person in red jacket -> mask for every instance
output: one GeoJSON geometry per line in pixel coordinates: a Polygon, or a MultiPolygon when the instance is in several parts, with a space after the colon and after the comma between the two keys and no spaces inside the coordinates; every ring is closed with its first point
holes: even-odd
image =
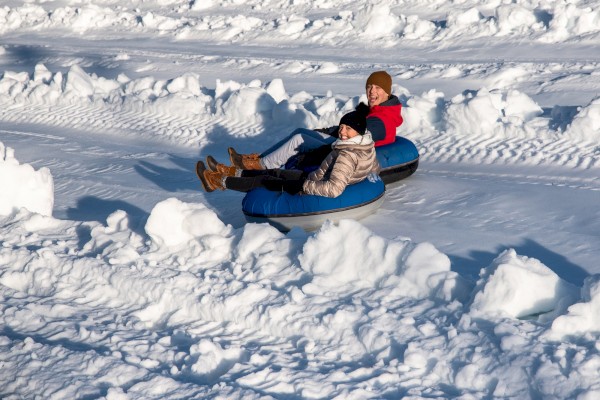
{"type": "Polygon", "coordinates": [[[367,116],[367,129],[371,134],[375,142],[375,147],[393,143],[396,136],[396,128],[402,124],[403,120],[401,114],[401,104],[397,96],[391,94],[391,89],[392,81],[391,76],[384,71],[377,71],[370,75],[366,83],[366,94],[370,111],[367,116]]]}
{"type": "MultiPolygon", "coordinates": [[[[338,125],[328,128],[312,130],[301,128],[294,131],[287,137],[261,154],[240,154],[231,147],[228,148],[231,165],[239,169],[248,170],[274,169],[288,167],[300,168],[312,165],[318,166],[331,150],[331,144],[337,139],[338,125]],[[294,162],[289,165],[290,159],[294,162]]],[[[396,137],[396,130],[403,122],[401,114],[401,104],[397,96],[391,94],[392,88],[392,78],[386,71],[376,71],[369,76],[366,82],[365,87],[368,105],[361,103],[356,107],[356,111],[367,114],[366,125],[366,131],[371,134],[376,147],[393,143],[396,137]]],[[[210,155],[207,159],[208,168],[215,170],[217,162],[210,155]]]]}

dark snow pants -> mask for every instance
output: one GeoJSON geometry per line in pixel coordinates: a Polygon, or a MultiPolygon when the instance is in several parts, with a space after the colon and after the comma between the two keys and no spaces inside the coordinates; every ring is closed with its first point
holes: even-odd
{"type": "Polygon", "coordinates": [[[264,170],[244,170],[241,177],[227,177],[225,180],[225,187],[228,189],[243,192],[247,192],[253,189],[261,187],[265,188],[271,191],[285,191],[291,194],[295,194],[301,191],[303,182],[306,180],[306,175],[303,171],[297,170],[270,169],[264,170]]]}

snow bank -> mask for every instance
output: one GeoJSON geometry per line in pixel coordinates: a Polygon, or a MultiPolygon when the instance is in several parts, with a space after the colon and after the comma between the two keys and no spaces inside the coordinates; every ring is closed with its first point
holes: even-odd
{"type": "MultiPolygon", "coordinates": [[[[112,212],[104,223],[59,220],[52,217],[52,177],[45,167],[37,171],[16,161],[11,149],[0,147],[0,203],[0,398],[218,399],[297,398],[573,398],[599,399],[600,277],[588,277],[581,288],[573,288],[539,261],[508,249],[482,270],[476,283],[455,274],[449,258],[430,243],[401,238],[379,236],[355,220],[323,225],[318,232],[291,231],[285,235],[267,224],[248,224],[234,230],[205,205],[171,198],[155,204],[142,230],[124,210],[112,212]]],[[[80,34],[103,49],[99,58],[41,51],[28,54],[64,68],[58,73],[39,63],[32,71],[6,71],[0,75],[0,120],[85,128],[116,134],[163,135],[185,144],[229,145],[230,135],[251,136],[254,145],[271,144],[279,126],[330,126],[365,97],[287,92],[283,80],[205,82],[202,74],[188,73],[165,80],[153,77],[105,79],[85,69],[169,70],[171,62],[189,58],[189,43],[231,44],[246,54],[248,44],[274,49],[247,60],[227,55],[200,69],[210,74],[223,65],[244,76],[277,69],[300,80],[313,75],[323,83],[331,73],[338,87],[379,62],[389,63],[392,55],[366,62],[361,50],[376,44],[392,54],[418,49],[394,69],[394,91],[406,105],[400,133],[414,140],[437,178],[454,173],[464,185],[484,183],[486,176],[435,162],[443,149],[459,156],[467,152],[478,163],[494,152],[508,153],[495,159],[499,187],[516,177],[521,184],[538,183],[577,190],[594,190],[593,170],[579,179],[561,179],[577,172],[564,170],[530,178],[538,169],[501,172],[500,162],[518,169],[521,158],[547,159],[553,170],[561,163],[597,167],[598,98],[566,118],[550,120],[528,94],[513,90],[516,86],[542,97],[555,90],[564,99],[561,84],[583,88],[596,71],[589,61],[579,62],[583,49],[592,48],[600,34],[597,9],[593,1],[488,1],[403,0],[356,2],[345,0],[154,0],[127,4],[115,0],[14,2],[0,8],[0,34],[28,47],[32,36],[79,43],[80,34]],[[461,53],[466,40],[469,48],[487,44],[513,57],[510,46],[559,43],[562,61],[476,63],[478,55],[461,53]],[[474,81],[480,85],[450,99],[434,88],[417,96],[397,84],[412,77],[455,87],[474,81]],[[414,65],[434,48],[439,61],[466,57],[465,63],[414,65]],[[593,143],[585,164],[576,155],[583,140],[593,143]],[[131,49],[140,37],[156,39],[157,47],[131,49]],[[148,51],[155,65],[135,65],[148,51]],[[121,37],[126,39],[118,56],[110,52],[121,37]]],[[[451,212],[498,238],[493,215],[465,215],[458,208],[474,200],[463,194],[455,205],[438,189],[393,201],[425,211],[420,217],[434,220],[451,212]]],[[[24,65],[17,45],[0,45],[4,65],[24,65]]],[[[550,252],[595,252],[574,236],[550,252]]],[[[449,238],[446,244],[459,260],[466,237],[449,238]]],[[[125,154],[120,149],[113,155],[140,163],[149,153],[125,154]]],[[[522,236],[516,224],[504,224],[511,241],[522,236]]],[[[426,232],[429,222],[417,230],[441,238],[448,230],[426,232]]],[[[185,159],[160,159],[158,167],[185,159]]],[[[167,185],[162,192],[181,190],[183,186],[167,185]]],[[[544,236],[544,220],[533,234],[544,236]]]]}
{"type": "Polygon", "coordinates": [[[528,8],[519,4],[514,4],[510,5],[504,4],[496,8],[495,13],[499,36],[507,35],[513,32],[518,32],[529,35],[533,31],[542,31],[544,28],[543,22],[538,20],[535,14],[536,10],[528,8]]]}
{"type": "Polygon", "coordinates": [[[378,4],[373,4],[358,12],[356,20],[357,25],[363,27],[358,32],[367,39],[375,39],[395,34],[397,32],[400,25],[400,18],[392,12],[389,6],[385,3],[380,3],[378,4]]]}
{"type": "Polygon", "coordinates": [[[577,289],[557,276],[552,270],[535,259],[517,255],[515,251],[511,249],[505,251],[496,258],[489,267],[482,270],[480,276],[470,308],[471,315],[482,316],[519,318],[551,312],[564,310],[578,298],[577,289]]]}
{"type": "Polygon", "coordinates": [[[52,176],[49,170],[45,167],[36,171],[30,164],[20,164],[14,156],[14,150],[0,142],[0,188],[2,188],[2,193],[0,196],[0,215],[8,215],[21,208],[25,208],[30,211],[48,216],[52,214],[54,202],[54,188],[52,176]]]}
{"type": "MultiPolygon", "coordinates": [[[[120,127],[139,122],[118,119],[119,113],[132,110],[161,118],[166,112],[171,118],[181,118],[181,125],[173,123],[160,132],[184,143],[204,141],[206,131],[189,128],[194,117],[225,119],[231,123],[241,122],[253,126],[260,124],[266,127],[313,127],[335,125],[343,114],[354,107],[360,101],[367,101],[363,93],[353,97],[337,95],[314,96],[304,92],[293,94],[287,93],[283,81],[277,78],[265,84],[257,79],[245,84],[233,81],[216,81],[215,91],[203,86],[198,75],[190,73],[168,80],[158,80],[148,77],[132,80],[123,75],[112,81],[86,72],[75,64],[66,74],[49,72],[44,65],[38,64],[32,79],[26,72],[5,71],[0,80],[0,99],[13,103],[55,105],[82,103],[111,114],[111,118],[102,116],[92,121],[80,121],[79,124],[101,124],[105,128],[112,121],[120,127]]],[[[529,138],[548,136],[550,121],[540,122],[543,109],[527,95],[517,90],[485,89],[467,91],[447,101],[443,94],[433,89],[419,96],[410,94],[405,88],[395,86],[408,105],[403,110],[405,122],[400,130],[407,135],[418,136],[440,130],[455,134],[477,138],[483,135],[493,137],[499,140],[516,137],[529,138]]],[[[599,130],[598,100],[594,100],[591,104],[581,109],[571,125],[567,136],[576,139],[594,140],[599,130]]],[[[501,77],[494,78],[494,83],[512,79],[518,72],[506,69],[501,77]]],[[[256,129],[248,129],[244,134],[255,136],[263,132],[256,129]]],[[[76,124],[76,116],[70,115],[71,123],[76,124]]]]}
{"type": "Polygon", "coordinates": [[[99,255],[109,264],[113,265],[118,264],[127,264],[133,262],[140,257],[140,247],[144,242],[144,237],[130,230],[130,222],[128,214],[122,210],[118,210],[109,215],[106,226],[99,225],[92,228],[90,233],[91,239],[84,245],[83,250],[99,255]]]}
{"type": "MultiPolygon", "coordinates": [[[[27,104],[64,105],[75,103],[98,107],[104,107],[108,110],[125,109],[174,117],[187,118],[206,116],[217,118],[224,117],[233,121],[258,122],[263,121],[289,124],[296,126],[315,122],[319,114],[325,114],[321,107],[317,108],[316,116],[305,108],[313,105],[313,96],[289,96],[286,92],[281,79],[275,79],[264,84],[256,79],[245,85],[234,81],[222,82],[217,79],[215,91],[202,86],[198,74],[188,73],[169,80],[159,80],[149,77],[132,80],[121,74],[115,81],[87,73],[77,65],[73,65],[65,75],[60,72],[52,73],[42,64],[37,64],[33,78],[24,72],[5,71],[0,80],[0,99],[27,104]]],[[[332,111],[338,117],[340,105],[336,101],[327,111],[332,111]]],[[[105,124],[106,120],[90,122],[105,124]]],[[[178,136],[182,133],[178,131],[171,134],[178,136]]]]}
{"type": "Polygon", "coordinates": [[[70,0],[57,6],[51,2],[39,5],[27,4],[13,8],[6,6],[0,9],[0,34],[17,30],[69,29],[78,34],[101,29],[119,32],[131,32],[149,35],[168,35],[180,39],[202,38],[220,42],[233,41],[287,42],[291,40],[312,43],[353,43],[364,45],[363,39],[378,39],[383,47],[396,44],[401,40],[412,40],[421,42],[442,41],[449,38],[467,40],[478,37],[527,38],[538,41],[555,43],[598,34],[598,10],[571,2],[567,4],[540,4],[532,0],[515,4],[505,3],[494,6],[488,16],[482,11],[489,7],[473,0],[461,2],[445,15],[439,15],[436,20],[421,19],[416,15],[402,13],[402,11],[419,5],[404,1],[380,2],[366,6],[346,2],[324,1],[311,4],[321,12],[310,18],[303,17],[305,1],[290,3],[284,0],[242,2],[225,0],[186,2],[166,2],[162,8],[149,11],[118,6],[108,0],[105,7],[93,4],[83,4],[78,0],[70,0]],[[248,8],[248,13],[227,12],[234,6],[240,7],[241,2],[248,8]],[[285,18],[272,10],[287,9],[285,18]],[[180,15],[174,17],[171,10],[180,15]]]}
{"type": "MultiPolygon", "coordinates": [[[[566,314],[557,311],[551,327],[511,319],[559,308],[578,294],[538,261],[506,250],[484,271],[474,290],[451,270],[450,260],[431,244],[382,238],[351,219],[324,225],[319,231],[309,234],[295,229],[285,235],[267,224],[248,224],[237,230],[225,225],[203,204],[185,203],[173,198],[156,204],[142,233],[132,231],[127,213],[119,210],[108,217],[106,224],[64,221],[29,213],[0,226],[0,281],[4,298],[0,320],[11,334],[0,336],[1,360],[6,369],[3,391],[38,394],[41,387],[56,386],[53,392],[70,397],[102,391],[108,398],[197,397],[199,390],[237,398],[243,395],[221,381],[232,378],[252,394],[330,398],[389,391],[406,384],[423,394],[441,382],[453,393],[492,393],[498,397],[522,397],[531,391],[525,371],[532,362],[539,367],[533,380],[540,385],[570,358],[562,344],[552,345],[555,336],[593,334],[600,328],[596,320],[600,296],[599,277],[588,278],[582,291],[583,302],[572,305],[566,314]],[[495,321],[494,330],[481,329],[480,320],[495,321]],[[54,374],[76,380],[56,385],[54,374]],[[542,348],[554,356],[537,358],[542,348]],[[533,332],[545,331],[544,343],[533,332]],[[17,379],[22,372],[36,379],[17,379]],[[43,366],[53,362],[53,375],[43,366]],[[508,357],[515,368],[505,368],[508,357]],[[51,343],[36,340],[46,336],[51,343]]],[[[574,359],[573,370],[586,382],[577,384],[577,392],[593,396],[598,356],[582,354],[574,359]]],[[[563,399],[573,393],[567,377],[559,374],[563,399]]],[[[447,398],[447,390],[435,389],[436,397],[447,398]]]]}
{"type": "MultiPolygon", "coordinates": [[[[37,64],[32,77],[26,72],[5,71],[0,79],[0,102],[20,106],[0,108],[0,118],[17,122],[24,120],[31,122],[31,116],[27,111],[30,106],[44,107],[45,112],[37,112],[34,122],[61,125],[67,123],[73,127],[95,127],[122,132],[143,131],[186,145],[201,145],[215,141],[208,126],[221,126],[224,134],[240,137],[253,137],[253,150],[262,150],[271,146],[275,137],[280,138],[298,127],[316,128],[336,125],[340,117],[366,98],[362,92],[353,97],[330,93],[318,96],[304,92],[287,93],[283,79],[276,78],[268,82],[253,80],[248,83],[216,80],[214,90],[204,85],[199,74],[187,73],[172,79],[156,79],[150,76],[132,79],[122,74],[115,79],[108,79],[87,73],[77,65],[71,66],[66,74],[50,72],[43,64],[37,64]],[[87,109],[93,116],[89,117],[72,111],[74,104],[87,109]]],[[[450,159],[470,154],[480,162],[494,162],[500,155],[533,164],[555,162],[588,168],[598,164],[592,150],[584,148],[597,141],[600,121],[598,99],[581,108],[569,125],[572,115],[556,113],[545,116],[542,109],[528,94],[509,88],[511,80],[527,75],[527,70],[516,68],[499,68],[486,81],[496,89],[468,90],[447,100],[442,93],[434,89],[417,96],[395,83],[393,90],[404,103],[403,111],[404,122],[397,133],[414,141],[422,154],[450,159]],[[554,142],[563,139],[558,146],[546,146],[542,152],[531,148],[530,139],[554,142]],[[435,135],[442,141],[429,149],[425,144],[435,135]],[[563,134],[558,127],[570,125],[563,134]],[[489,145],[493,142],[497,142],[502,150],[489,145]]],[[[458,71],[445,71],[452,75],[458,71]]]]}
{"type": "Polygon", "coordinates": [[[402,111],[404,121],[402,127],[409,133],[430,132],[443,129],[445,106],[446,102],[444,98],[444,94],[433,89],[418,96],[412,96],[406,100],[406,106],[402,111]]]}

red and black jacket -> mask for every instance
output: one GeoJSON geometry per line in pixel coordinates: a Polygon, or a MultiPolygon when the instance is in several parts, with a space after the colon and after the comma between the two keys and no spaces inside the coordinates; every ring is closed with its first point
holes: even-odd
{"type": "Polygon", "coordinates": [[[367,131],[371,133],[373,139],[376,147],[392,143],[395,141],[396,133],[396,128],[402,124],[403,120],[401,113],[401,104],[397,96],[391,95],[389,99],[379,105],[371,107],[366,122],[367,131]]]}

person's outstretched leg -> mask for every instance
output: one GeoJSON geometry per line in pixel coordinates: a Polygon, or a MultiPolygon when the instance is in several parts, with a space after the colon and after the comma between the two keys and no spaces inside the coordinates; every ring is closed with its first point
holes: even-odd
{"type": "Polygon", "coordinates": [[[241,154],[231,147],[228,150],[230,157],[231,164],[237,168],[247,170],[274,169],[283,168],[289,159],[300,152],[307,152],[316,148],[333,143],[337,138],[328,134],[304,128],[298,128],[289,135],[259,155],[255,153],[251,154],[241,154]]]}
{"type": "Polygon", "coordinates": [[[279,142],[277,147],[272,147],[260,156],[260,164],[267,169],[278,168],[282,168],[292,156],[318,148],[324,145],[328,145],[334,142],[336,138],[332,136],[319,132],[301,128],[294,131],[295,133],[287,138],[285,142],[279,142]]]}

